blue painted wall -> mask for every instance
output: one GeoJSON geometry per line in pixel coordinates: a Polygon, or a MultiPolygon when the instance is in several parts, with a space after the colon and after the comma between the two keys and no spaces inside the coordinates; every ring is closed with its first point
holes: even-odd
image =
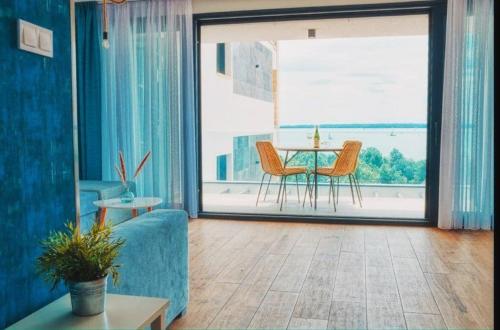
{"type": "Polygon", "coordinates": [[[39,241],[47,236],[51,230],[61,230],[65,221],[74,218],[73,150],[72,133],[70,20],[68,0],[0,0],[0,329],[11,324],[58,297],[64,292],[63,287],[51,292],[50,287],[34,274],[34,261],[40,254],[39,241]],[[17,50],[17,22],[18,17],[54,31],[54,59],[17,50]]]}

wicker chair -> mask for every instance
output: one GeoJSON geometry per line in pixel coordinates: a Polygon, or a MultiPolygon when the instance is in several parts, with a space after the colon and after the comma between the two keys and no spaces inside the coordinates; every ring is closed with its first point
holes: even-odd
{"type": "Polygon", "coordinates": [[[339,183],[340,177],[347,176],[349,179],[353,204],[355,204],[355,201],[353,185],[354,185],[360,206],[362,207],[362,196],[360,186],[355,174],[358,163],[359,155],[361,149],[362,143],[358,141],[349,140],[344,142],[343,148],[332,167],[322,167],[318,168],[316,174],[314,171],[310,174],[316,175],[325,176],[330,178],[329,197],[329,202],[332,197],[335,210],[338,202],[339,190],[339,183]],[[335,194],[334,179],[337,179],[337,190],[335,194]]]}
{"type": "MultiPolygon", "coordinates": [[[[286,199],[286,181],[289,176],[295,176],[296,180],[297,192],[299,202],[300,204],[300,195],[297,175],[305,174],[308,181],[308,172],[307,167],[285,167],[271,141],[259,141],[255,143],[259,154],[261,166],[264,173],[261,182],[257,198],[256,205],[257,206],[259,201],[260,195],[264,180],[266,175],[269,175],[269,179],[264,197],[264,201],[268,192],[271,179],[274,176],[281,178],[277,201],[279,203],[281,195],[281,201],[280,210],[282,210],[283,204],[283,200],[286,199]]],[[[308,189],[309,183],[307,181],[307,185],[306,189],[308,189]]]]}

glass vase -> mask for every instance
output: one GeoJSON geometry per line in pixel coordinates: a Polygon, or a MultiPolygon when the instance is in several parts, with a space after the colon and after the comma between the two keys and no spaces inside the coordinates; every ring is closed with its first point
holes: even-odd
{"type": "Polygon", "coordinates": [[[134,193],[130,190],[129,186],[127,184],[125,191],[120,195],[120,199],[122,203],[130,203],[134,201],[135,197],[134,193]]]}

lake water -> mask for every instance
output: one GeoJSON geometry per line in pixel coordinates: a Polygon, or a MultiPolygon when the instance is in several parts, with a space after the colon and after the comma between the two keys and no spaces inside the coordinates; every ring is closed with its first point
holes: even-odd
{"type": "MultiPolygon", "coordinates": [[[[370,147],[374,147],[380,150],[383,155],[387,156],[392,149],[398,149],[406,158],[410,158],[414,160],[426,160],[427,129],[425,128],[319,128],[321,146],[341,147],[345,140],[360,140],[363,144],[363,149],[370,147]]],[[[308,128],[282,128],[276,131],[275,143],[280,146],[307,146],[313,144],[313,139],[314,129],[308,128]]]]}

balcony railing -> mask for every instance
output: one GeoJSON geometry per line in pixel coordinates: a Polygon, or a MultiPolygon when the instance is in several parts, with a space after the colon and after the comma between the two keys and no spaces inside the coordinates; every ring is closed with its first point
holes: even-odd
{"type": "Polygon", "coordinates": [[[258,206],[256,203],[260,182],[250,181],[207,181],[203,183],[202,199],[203,211],[219,213],[266,214],[321,216],[353,217],[376,218],[423,219],[425,212],[425,186],[414,184],[360,184],[363,197],[362,207],[357,200],[353,204],[351,190],[348,184],[339,184],[339,200],[335,210],[329,200],[329,186],[325,183],[318,183],[318,198],[317,209],[314,209],[308,199],[304,204],[305,188],[305,183],[299,182],[300,203],[298,200],[296,183],[291,179],[287,184],[287,199],[281,211],[277,198],[279,186],[279,182],[274,181],[270,184],[268,193],[264,201],[264,197],[267,187],[267,181],[263,185],[258,206]]]}
{"type": "MultiPolygon", "coordinates": [[[[425,185],[411,184],[366,184],[360,183],[363,197],[378,197],[401,198],[413,198],[424,199],[425,195],[425,185]]],[[[210,194],[257,194],[261,182],[249,181],[205,181],[203,184],[203,192],[210,194]]],[[[329,185],[325,183],[318,183],[318,195],[328,196],[329,185]]],[[[287,191],[291,194],[296,194],[296,182],[292,179],[287,180],[287,191]]],[[[341,183],[339,189],[340,196],[346,196],[351,194],[349,185],[341,183]]],[[[268,194],[273,195],[277,194],[279,187],[279,182],[271,181],[268,194]]],[[[305,183],[299,182],[299,189],[302,195],[305,188],[305,183]]],[[[263,190],[264,192],[268,183],[264,181],[263,190]]]]}

